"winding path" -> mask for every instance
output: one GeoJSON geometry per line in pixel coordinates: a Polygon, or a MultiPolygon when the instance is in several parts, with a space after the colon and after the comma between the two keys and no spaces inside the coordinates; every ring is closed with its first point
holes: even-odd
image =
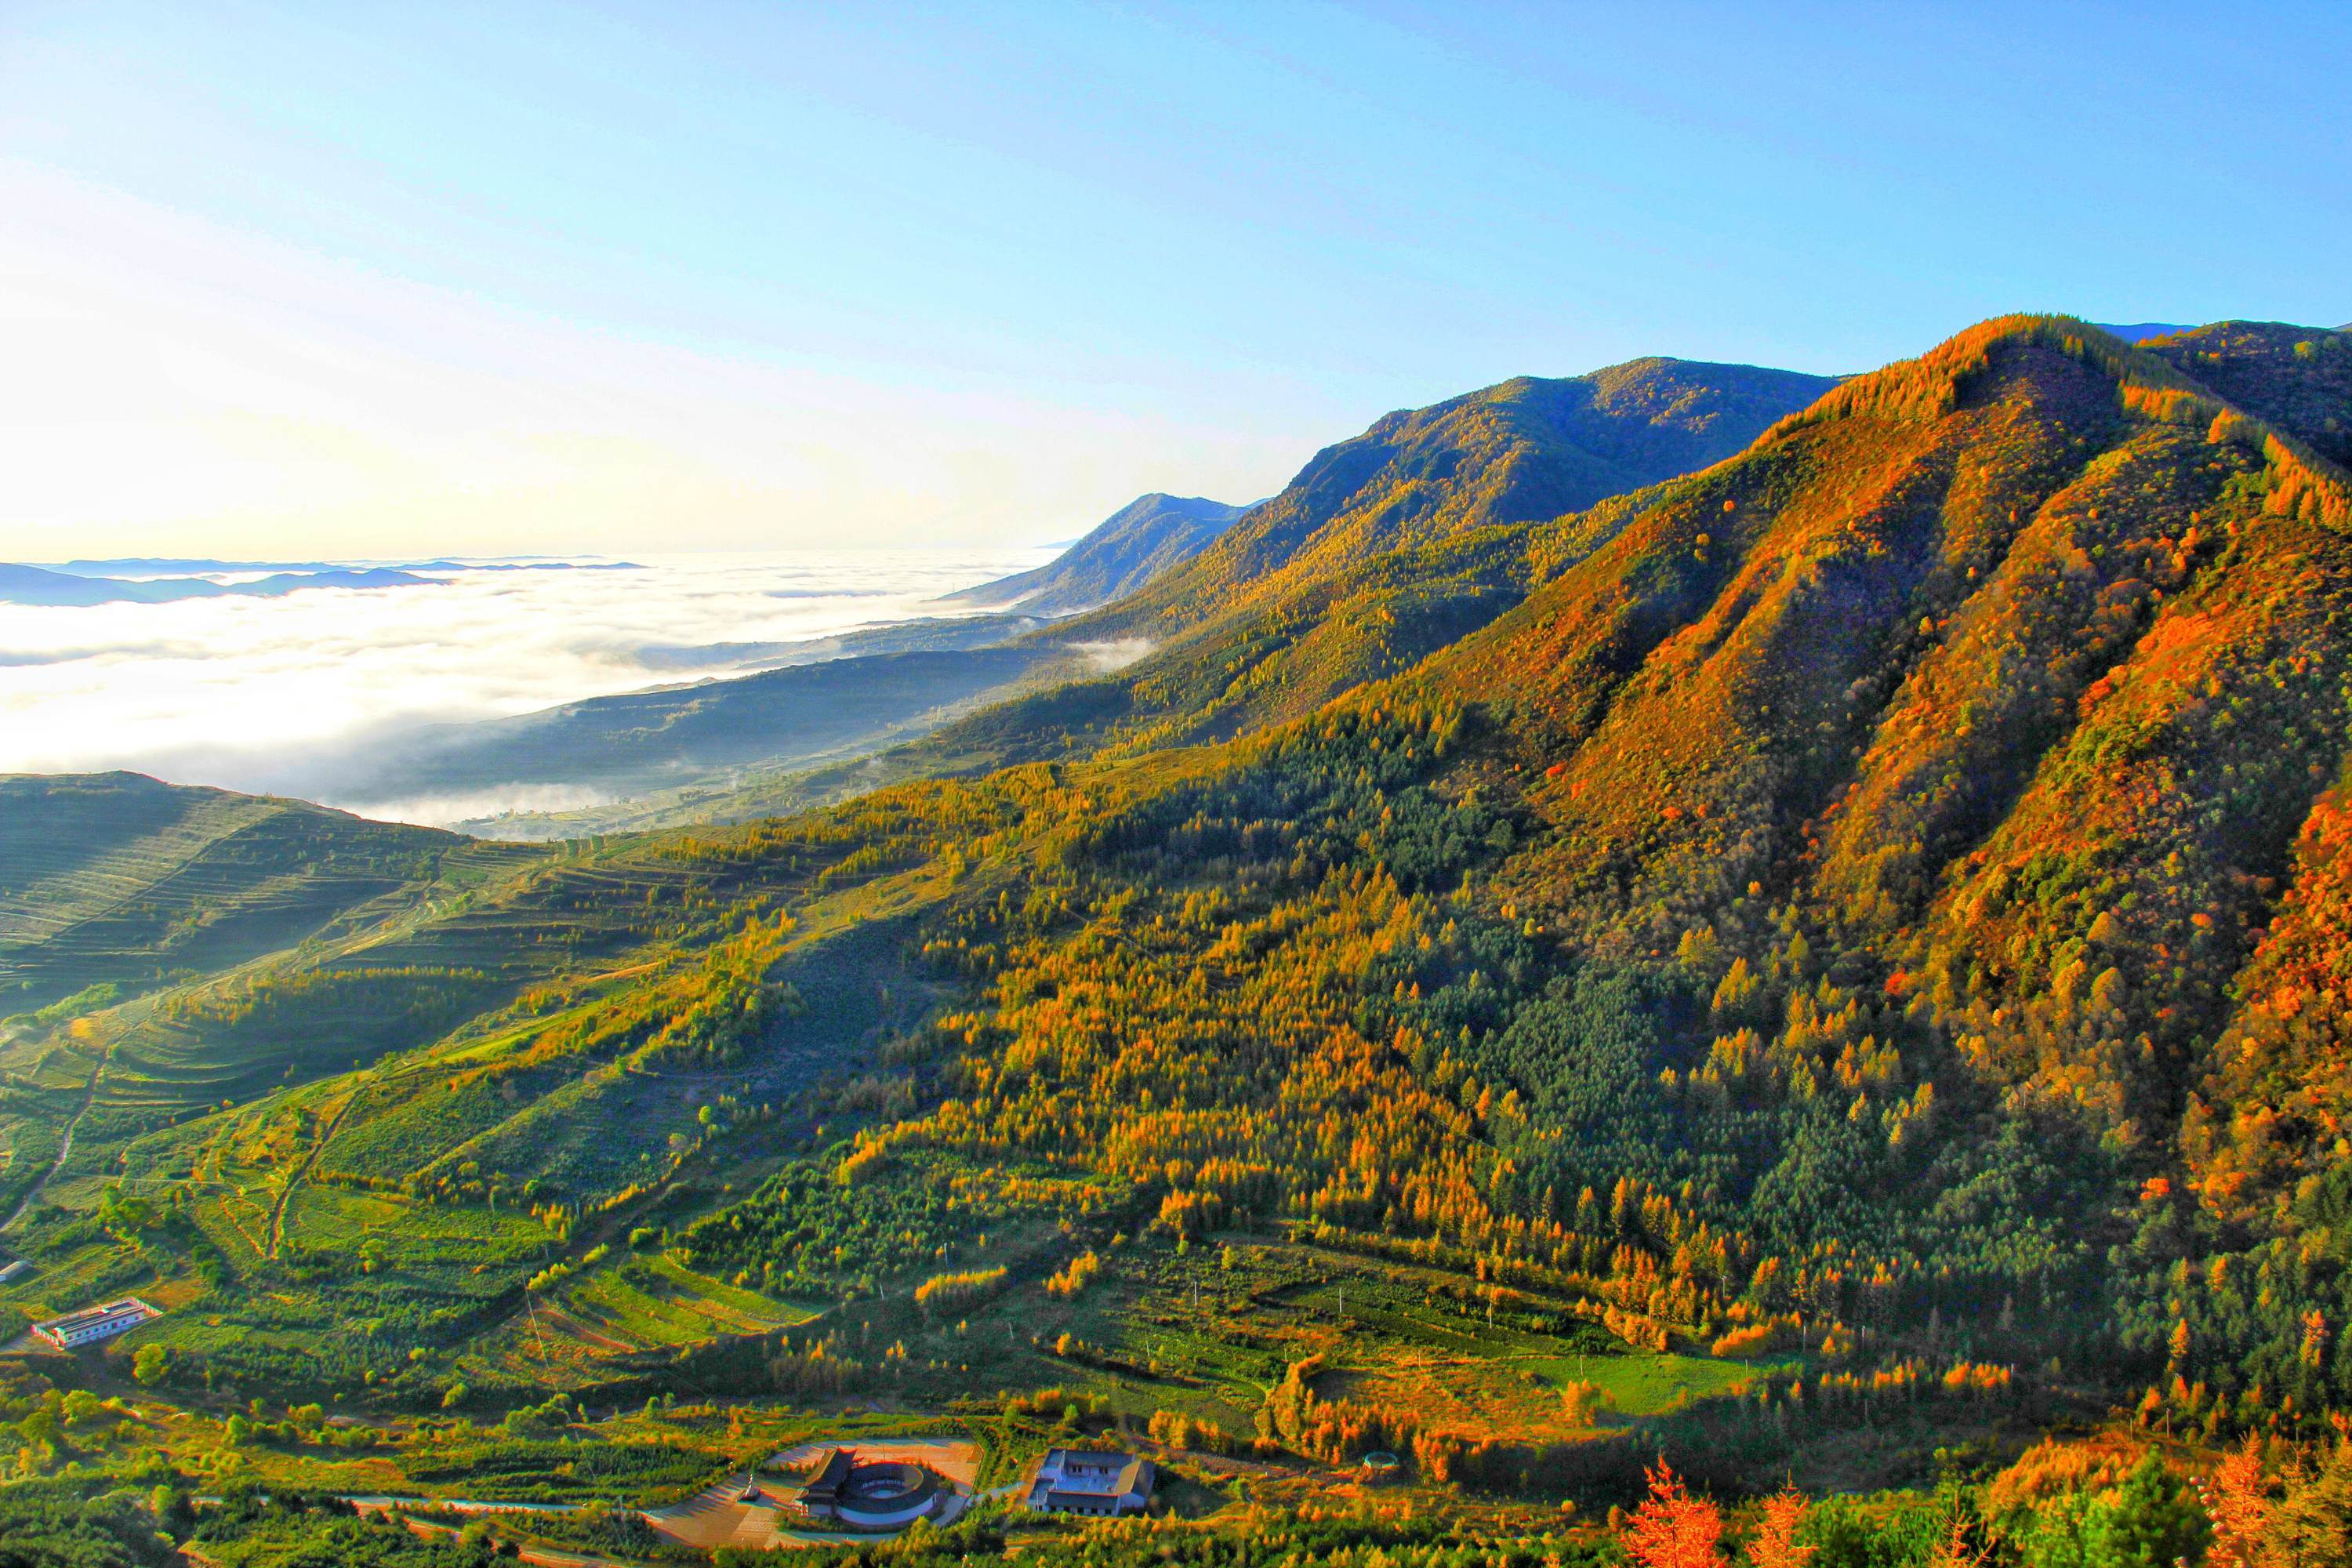
{"type": "Polygon", "coordinates": [[[0,1233],[12,1228],[26,1214],[65,1164],[71,1154],[75,1133],[79,1122],[92,1108],[112,1047],[110,1041],[94,1062],[82,1103],[67,1123],[61,1140],[60,1149],[47,1169],[26,1191],[15,1208],[5,1220],[0,1220],[0,1233]]]}
{"type": "Polygon", "coordinates": [[[351,1091],[320,1126],[302,1154],[287,1172],[270,1215],[268,1258],[278,1258],[283,1244],[286,1211],[295,1188],[308,1174],[353,1105],[373,1086],[375,1075],[372,1070],[360,1073],[351,1091]]]}

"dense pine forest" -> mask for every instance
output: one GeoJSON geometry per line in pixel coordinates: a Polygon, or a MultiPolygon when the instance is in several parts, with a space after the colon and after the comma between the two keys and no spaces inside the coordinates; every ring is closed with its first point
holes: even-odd
{"type": "Polygon", "coordinates": [[[1989,321],[1916,359],[1841,382],[1654,360],[1571,383],[1518,382],[1375,425],[1139,591],[1055,633],[1148,647],[1126,667],[972,714],[874,761],[782,787],[790,814],[523,847],[118,775],[0,780],[0,1247],[30,1266],[0,1286],[0,1339],[50,1313],[136,1292],[163,1316],[97,1351],[0,1353],[0,1563],[162,1563],[169,1538],[207,1563],[466,1563],[523,1548],[707,1562],[639,1520],[781,1447],[845,1429],[968,1440],[994,1488],[1049,1445],[1148,1450],[1170,1476],[1153,1520],[1080,1526],[986,1501],[950,1529],[813,1549],[850,1562],[1799,1564],[2305,1564],[2352,1560],[2352,336],[2236,321],[2132,346],[2070,317],[1989,321]],[[583,1505],[563,1515],[364,1517],[337,1500],[387,1495],[583,1505]]]}

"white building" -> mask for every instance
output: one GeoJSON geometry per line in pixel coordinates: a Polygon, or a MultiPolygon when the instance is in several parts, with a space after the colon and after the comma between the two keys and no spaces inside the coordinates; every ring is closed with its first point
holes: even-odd
{"type": "Polygon", "coordinates": [[[1120,1452],[1053,1449],[1046,1453],[1026,1499],[1031,1510],[1109,1517],[1142,1512],[1148,1505],[1156,1481],[1156,1468],[1150,1462],[1120,1452]]]}
{"type": "Polygon", "coordinates": [[[69,1350],[114,1337],[162,1315],[158,1310],[136,1298],[126,1298],[37,1323],[33,1327],[32,1333],[59,1350],[69,1350]]]}

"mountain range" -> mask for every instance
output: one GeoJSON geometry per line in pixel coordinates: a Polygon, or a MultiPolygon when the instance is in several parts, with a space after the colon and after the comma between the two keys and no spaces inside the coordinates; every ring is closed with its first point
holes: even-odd
{"type": "Polygon", "coordinates": [[[908,772],[970,772],[1010,760],[1066,753],[1072,721],[1125,731],[1184,723],[1213,729],[1263,711],[1287,713],[1408,660],[1513,601],[1529,578],[1517,542],[1482,530],[1498,517],[1559,510],[1726,457],[1833,383],[1795,374],[1652,358],[1559,382],[1525,378],[1423,410],[1390,415],[1361,436],[1321,454],[1277,497],[1247,510],[1149,494],[1122,509],[1043,568],[948,596],[952,603],[1010,605],[993,615],[912,622],[763,652],[762,662],[824,667],[577,702],[517,718],[386,735],[362,753],[280,769],[270,787],[350,803],[416,803],[570,784],[610,799],[559,812],[505,814],[460,825],[503,837],[546,838],[681,822],[733,820],[849,792],[908,772]],[[1186,633],[1184,609],[1135,616],[1150,594],[1087,616],[1066,613],[1140,584],[1219,606],[1217,624],[1186,633]],[[1237,639],[1255,647],[1251,692],[1227,696],[1222,666],[1237,639]],[[866,754],[949,727],[929,748],[869,764],[866,754]],[[1250,539],[1255,565],[1217,565],[1213,556],[1232,538],[1250,539]],[[1466,501],[1422,518],[1427,496],[1458,484],[1466,501]],[[1034,726],[1024,709],[971,712],[1027,695],[1038,704],[1034,726]],[[1229,593],[1214,575],[1240,573],[1253,582],[1229,593]],[[1263,567],[1300,555],[1292,579],[1263,567]]]}
{"type": "Polygon", "coordinates": [[[189,599],[227,597],[275,597],[307,590],[331,588],[365,589],[423,586],[434,579],[394,568],[328,568],[275,573],[258,579],[226,584],[201,577],[120,578],[83,574],[25,565],[0,563],[0,603],[37,606],[83,607],[110,603],[162,604],[189,599]]]}
{"type": "MultiPolygon", "coordinates": [[[[121,776],[9,779],[0,816],[0,982],[21,998],[0,1054],[9,1243],[37,1267],[0,1301],[43,1310],[134,1288],[166,1304],[156,1383],[192,1403],[299,1388],[384,1413],[484,1409],[562,1391],[619,1405],[657,1387],[975,1415],[1033,1397],[1220,1447],[1349,1469],[1383,1448],[1424,1479],[1521,1497],[1614,1492],[1658,1458],[1724,1487],[1915,1485],[1966,1441],[2007,1460],[2048,1432],[2115,1419],[2206,1438],[2324,1436],[2352,1400],[2352,860],[2351,337],[2278,323],[2226,322],[2131,342],[2071,317],[1981,322],[1916,358],[1843,379],[1653,359],[1566,381],[1519,380],[1379,420],[1124,598],[1010,637],[989,653],[1038,687],[818,774],[772,778],[688,824],[551,845],[500,844],[121,776]],[[1129,662],[1071,678],[1070,650],[1108,648],[1129,662]]],[[[856,672],[825,664],[578,710],[576,767],[654,730],[856,672]]]]}

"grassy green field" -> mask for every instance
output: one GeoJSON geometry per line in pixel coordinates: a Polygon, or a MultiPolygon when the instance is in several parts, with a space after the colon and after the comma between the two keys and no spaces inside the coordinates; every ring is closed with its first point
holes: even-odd
{"type": "Polygon", "coordinates": [[[1570,1439],[1633,1419],[1666,1415],[1749,1387],[1761,1373],[1790,1369],[1630,1346],[1588,1319],[1570,1319],[1573,1302],[1515,1293],[1498,1321],[1445,1293],[1446,1276],[1256,1234],[1229,1233],[1179,1256],[1142,1246],[1113,1249],[1102,1271],[1076,1300],[1055,1300],[1033,1284],[992,1303],[951,1340],[930,1341],[928,1352],[983,1363],[1011,1386],[1063,1386],[1100,1395],[1110,1412],[1138,1419],[1162,1410],[1215,1422],[1227,1432],[1247,1436],[1255,1412],[1292,1363],[1320,1357],[1317,1388],[1326,1395],[1370,1400],[1435,1427],[1475,1436],[1531,1440],[1570,1439]],[[1599,1427],[1564,1420],[1560,1390],[1572,1381],[1591,1382],[1605,1394],[1599,1427]],[[1063,1334],[1109,1357],[1054,1350],[1063,1334]]]}

